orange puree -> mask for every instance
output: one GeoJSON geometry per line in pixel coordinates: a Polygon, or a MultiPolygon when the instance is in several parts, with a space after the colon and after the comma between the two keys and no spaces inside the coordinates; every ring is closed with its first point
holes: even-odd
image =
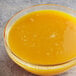
{"type": "Polygon", "coordinates": [[[23,16],[14,23],[10,30],[8,34],[8,43],[11,50],[15,55],[24,61],[32,64],[45,65],[52,65],[64,63],[69,61],[76,57],[76,18],[72,16],[71,15],[60,11],[52,10],[42,10],[40,11],[36,11],[23,16]]]}

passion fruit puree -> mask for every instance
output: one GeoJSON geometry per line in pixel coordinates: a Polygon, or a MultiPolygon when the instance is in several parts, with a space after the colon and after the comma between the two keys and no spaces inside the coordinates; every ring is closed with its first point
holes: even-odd
{"type": "Polygon", "coordinates": [[[69,61],[76,57],[76,18],[72,16],[71,15],[60,11],[52,10],[42,10],[40,11],[36,11],[23,16],[16,21],[12,26],[8,34],[8,43],[11,50],[15,55],[24,61],[32,64],[45,65],[50,65],[61,64],[69,61]]]}

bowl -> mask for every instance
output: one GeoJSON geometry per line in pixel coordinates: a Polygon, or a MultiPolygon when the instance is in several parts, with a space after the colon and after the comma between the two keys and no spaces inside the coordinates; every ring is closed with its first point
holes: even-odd
{"type": "Polygon", "coordinates": [[[7,42],[8,36],[8,34],[11,27],[14,22],[18,19],[24,15],[26,15],[26,14],[34,11],[45,10],[56,10],[65,12],[74,16],[75,18],[76,14],[76,11],[75,11],[70,8],[59,5],[53,4],[41,4],[39,5],[35,5],[25,9],[15,14],[8,22],[5,27],[4,32],[4,41],[5,47],[10,58],[17,64],[26,70],[32,73],[39,75],[54,75],[62,73],[68,70],[72,67],[76,65],[76,58],[74,58],[71,60],[67,62],[60,64],[55,65],[57,64],[54,65],[38,65],[29,63],[22,60],[18,57],[11,51],[9,46],[8,45],[8,40],[7,42]]]}

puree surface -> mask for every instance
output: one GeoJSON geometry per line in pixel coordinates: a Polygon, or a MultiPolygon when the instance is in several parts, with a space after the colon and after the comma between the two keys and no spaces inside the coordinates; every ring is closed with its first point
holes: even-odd
{"type": "Polygon", "coordinates": [[[76,18],[72,16],[71,15],[60,11],[52,10],[43,10],[39,11],[36,11],[23,16],[16,21],[11,27],[8,34],[8,43],[11,50],[16,56],[25,61],[33,64],[46,65],[52,65],[64,63],[76,57],[76,18]]]}

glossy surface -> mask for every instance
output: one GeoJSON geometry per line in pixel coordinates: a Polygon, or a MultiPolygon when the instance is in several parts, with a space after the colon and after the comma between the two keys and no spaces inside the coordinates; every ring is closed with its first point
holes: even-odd
{"type": "Polygon", "coordinates": [[[24,16],[17,20],[11,28],[8,35],[8,42],[9,46],[13,53],[21,59],[25,61],[33,64],[46,65],[51,65],[64,63],[76,57],[76,46],[75,48],[76,42],[76,19],[72,16],[66,13],[58,11],[50,10],[41,10],[43,11],[38,11],[30,13],[24,16]]]}

